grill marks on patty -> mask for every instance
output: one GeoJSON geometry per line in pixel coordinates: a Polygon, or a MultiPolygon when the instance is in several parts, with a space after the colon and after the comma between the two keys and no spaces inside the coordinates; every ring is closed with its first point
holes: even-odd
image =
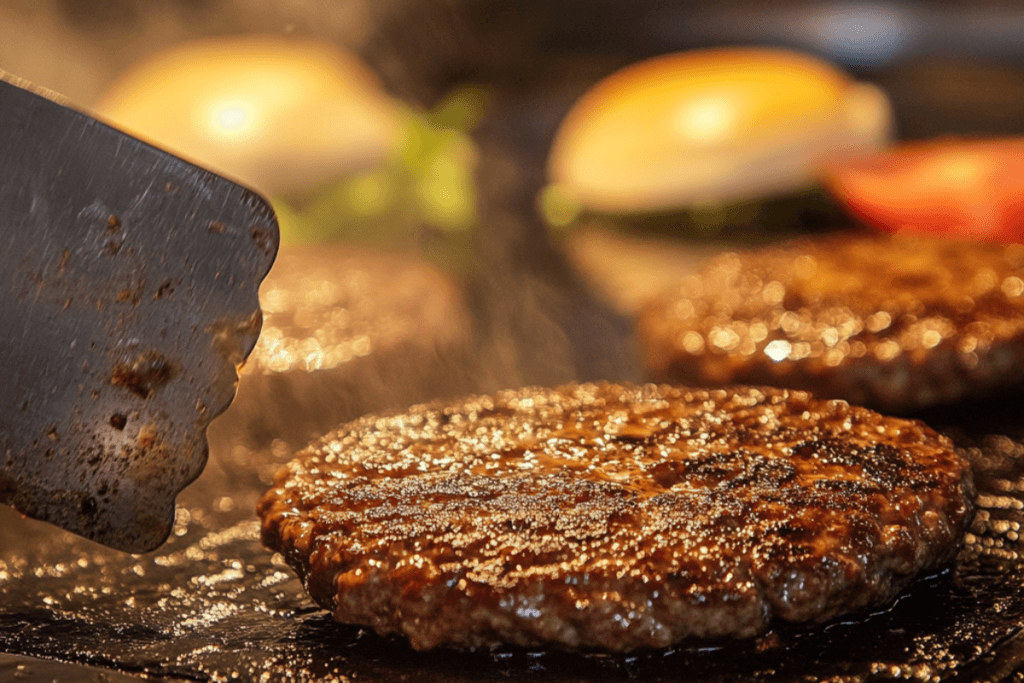
{"type": "Polygon", "coordinates": [[[601,384],[512,391],[455,403],[420,406],[403,415],[364,418],[343,427],[311,446],[277,475],[276,485],[260,502],[264,543],[281,552],[302,577],[312,597],[342,622],[367,625],[382,633],[404,633],[415,648],[492,646],[502,643],[624,651],[669,645],[687,637],[752,636],[765,630],[772,618],[817,622],[890,599],[918,573],[952,558],[969,518],[970,469],[945,439],[918,422],[887,418],[837,401],[819,401],[801,392],[747,388],[708,391],[601,384]]]}

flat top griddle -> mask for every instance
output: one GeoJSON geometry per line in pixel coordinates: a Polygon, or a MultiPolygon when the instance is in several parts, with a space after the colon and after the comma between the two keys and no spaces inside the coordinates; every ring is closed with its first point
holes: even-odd
{"type": "Polygon", "coordinates": [[[918,416],[955,437],[976,464],[979,515],[963,550],[951,568],[916,581],[891,607],[812,629],[783,626],[759,638],[745,641],[692,643],[665,650],[629,655],[581,654],[513,648],[488,652],[413,652],[402,638],[381,637],[364,629],[338,624],[309,600],[293,572],[260,545],[252,505],[266,487],[255,476],[247,479],[215,462],[183,497],[172,539],[156,553],[134,556],[112,551],[47,526],[8,514],[0,527],[0,652],[75,665],[57,672],[46,662],[46,681],[94,680],[95,672],[190,681],[415,681],[445,683],[521,680],[561,682],[606,681],[866,681],[904,679],[928,681],[1024,681],[1024,421],[1020,396],[936,409],[918,416]]]}

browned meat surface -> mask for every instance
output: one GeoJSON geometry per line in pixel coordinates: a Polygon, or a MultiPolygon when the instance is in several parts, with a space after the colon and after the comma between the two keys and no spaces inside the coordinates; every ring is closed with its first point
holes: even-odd
{"type": "Polygon", "coordinates": [[[419,406],[402,415],[363,418],[338,429],[304,451],[281,472],[259,506],[264,544],[284,554],[314,599],[340,621],[407,636],[415,648],[492,646],[501,643],[620,651],[664,647],[688,637],[752,636],[764,631],[773,619],[818,623],[893,598],[915,575],[953,558],[970,518],[971,470],[948,440],[919,422],[885,417],[840,401],[818,401],[805,393],[771,389],[693,390],[683,388],[602,384],[510,391],[456,403],[419,406]]]}
{"type": "Polygon", "coordinates": [[[1005,245],[867,234],[848,234],[741,253],[728,253],[711,260],[702,270],[644,308],[638,316],[638,330],[649,370],[656,380],[718,386],[736,383],[764,384],[809,390],[820,396],[838,398],[888,411],[903,411],[951,401],[1024,381],[1024,245],[1005,245]]]}

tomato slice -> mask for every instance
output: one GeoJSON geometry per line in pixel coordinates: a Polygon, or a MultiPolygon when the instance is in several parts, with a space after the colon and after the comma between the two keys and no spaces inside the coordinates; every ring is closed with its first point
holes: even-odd
{"type": "Polygon", "coordinates": [[[1024,240],[1024,137],[980,140],[939,139],[934,141],[906,143],[870,157],[849,160],[829,166],[824,171],[824,184],[858,219],[887,231],[908,231],[953,237],[1012,242],[1024,240]]]}

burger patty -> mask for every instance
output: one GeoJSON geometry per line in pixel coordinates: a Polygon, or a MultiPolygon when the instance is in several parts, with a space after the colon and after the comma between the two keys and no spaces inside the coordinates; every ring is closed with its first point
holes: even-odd
{"type": "Polygon", "coordinates": [[[407,636],[414,648],[520,645],[624,651],[668,646],[686,638],[748,637],[763,632],[773,619],[817,623],[891,599],[916,575],[954,557],[970,519],[971,470],[949,441],[919,422],[890,418],[838,401],[820,401],[803,392],[745,387],[722,390],[602,384],[527,389],[415,407],[405,414],[358,419],[313,444],[277,474],[275,486],[261,499],[262,539],[298,572],[312,598],[342,622],[407,636]]]}
{"type": "Polygon", "coordinates": [[[644,307],[637,316],[638,333],[652,379],[717,387],[735,383],[762,384],[809,390],[822,397],[837,398],[891,412],[954,401],[1024,381],[1024,246],[869,234],[850,234],[803,240],[782,246],[716,256],[698,273],[644,307]]]}

